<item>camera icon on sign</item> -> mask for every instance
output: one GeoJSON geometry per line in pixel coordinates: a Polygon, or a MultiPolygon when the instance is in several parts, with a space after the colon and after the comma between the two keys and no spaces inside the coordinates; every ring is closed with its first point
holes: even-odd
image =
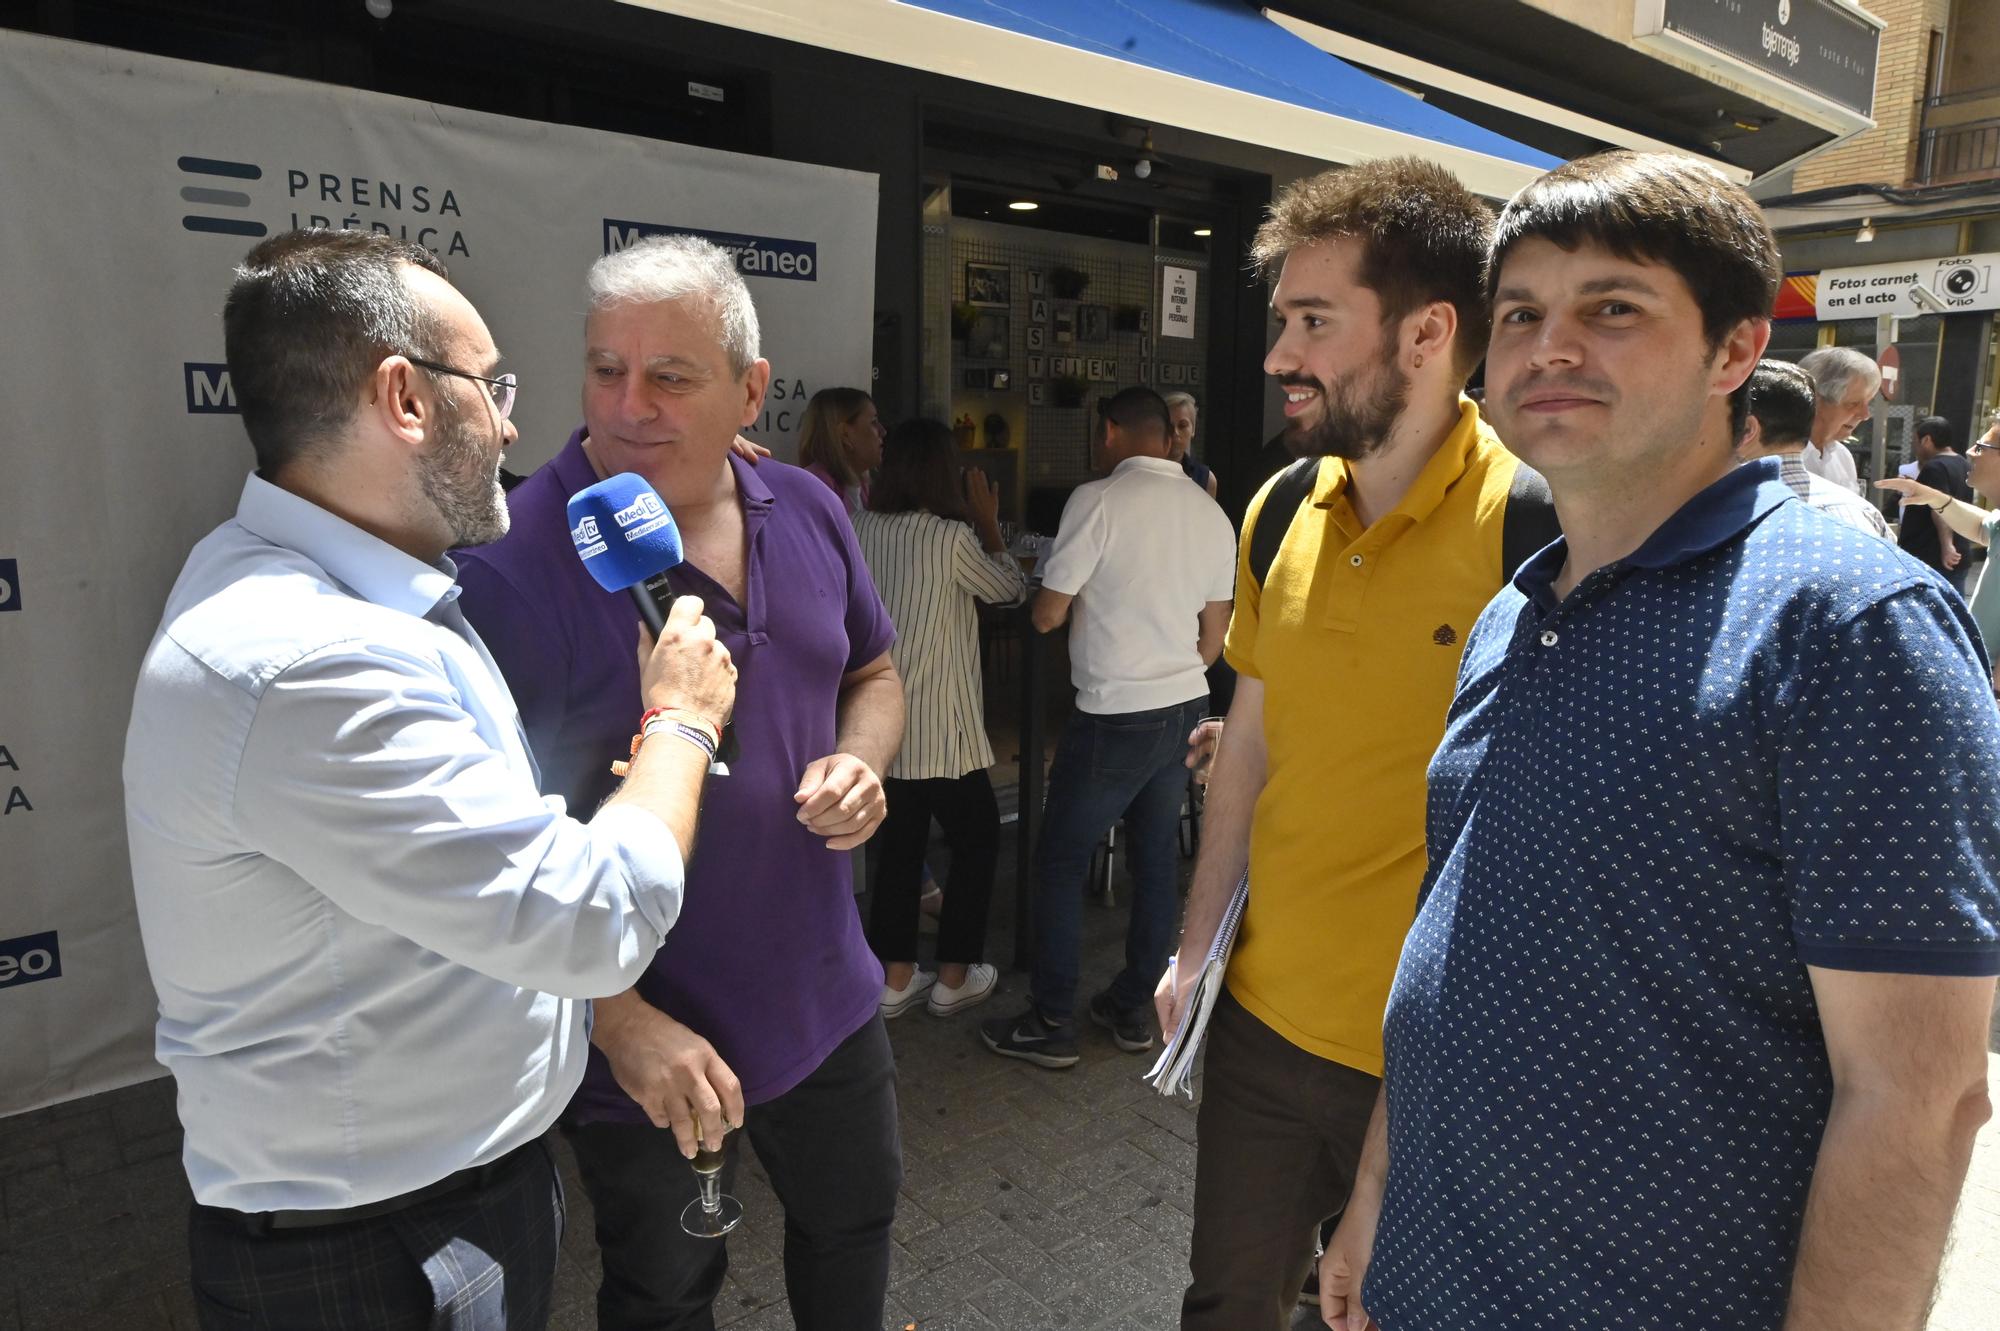
{"type": "Polygon", "coordinates": [[[1961,300],[1972,297],[1986,290],[1989,282],[1989,270],[1984,266],[1971,263],[1948,261],[1939,265],[1935,280],[1936,287],[1947,300],[1961,300]]]}

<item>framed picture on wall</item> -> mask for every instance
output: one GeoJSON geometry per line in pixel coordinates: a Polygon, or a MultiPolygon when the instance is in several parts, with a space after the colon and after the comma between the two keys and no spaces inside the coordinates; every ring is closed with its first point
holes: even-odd
{"type": "Polygon", "coordinates": [[[1047,390],[1047,385],[1040,382],[1029,383],[1028,390],[1028,402],[1030,406],[1046,406],[1047,390]]]}
{"type": "Polygon", "coordinates": [[[1030,354],[1026,360],[1026,376],[1031,379],[1041,379],[1046,377],[1046,364],[1044,355],[1030,354]]]}
{"type": "Polygon", "coordinates": [[[1049,318],[1049,302],[1044,298],[1033,298],[1031,302],[1030,318],[1033,323],[1046,324],[1049,318]]]}
{"type": "Polygon", "coordinates": [[[1097,343],[1109,340],[1111,333],[1111,312],[1108,306],[1096,304],[1086,304],[1078,307],[1078,318],[1077,337],[1080,342],[1097,343]]]}
{"type": "Polygon", "coordinates": [[[965,268],[967,302],[974,305],[989,306],[1007,306],[1010,301],[1010,270],[1008,265],[968,262],[965,268]]]}
{"type": "Polygon", "coordinates": [[[1027,349],[1032,352],[1044,349],[1046,333],[1042,325],[1031,323],[1026,330],[1025,335],[1027,349]]]}
{"type": "Polygon", "coordinates": [[[1027,291],[1030,296],[1040,296],[1044,294],[1046,287],[1046,278],[1043,270],[1027,270],[1027,291]]]}
{"type": "Polygon", "coordinates": [[[988,372],[989,376],[988,387],[993,390],[1007,390],[1012,387],[1011,376],[1011,371],[1004,369],[996,369],[988,372]]]}
{"type": "Polygon", "coordinates": [[[965,342],[968,357],[988,359],[1007,359],[1009,355],[1009,317],[1003,310],[982,310],[974,316],[965,342]]]}

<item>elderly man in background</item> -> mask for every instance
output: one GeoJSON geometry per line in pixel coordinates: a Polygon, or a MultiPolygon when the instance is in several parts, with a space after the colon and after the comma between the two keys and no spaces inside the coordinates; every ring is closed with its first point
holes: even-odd
{"type": "MultiPolygon", "coordinates": [[[[460,610],[449,546],[498,537],[509,523],[497,476],[515,389],[485,324],[429,251],[362,231],[292,231],[259,244],[240,267],[223,312],[226,359],[259,470],[246,479],[236,516],[198,543],[170,597],[135,693],[123,771],[133,880],[146,956],[159,997],[158,1055],[177,1079],[192,1207],[192,1290],[204,1328],[536,1328],[547,1323],[562,1220],[561,1192],[542,1138],[584,1075],[587,999],[629,986],[677,919],[707,755],[675,736],[648,740],[587,826],[541,795],[508,691],[460,610]]],[[[621,624],[618,648],[636,681],[620,722],[628,734],[644,706],[680,708],[718,725],[729,717],[735,671],[695,602],[682,600],[642,663],[633,624],[621,624]]]]}
{"type": "Polygon", "coordinates": [[[1748,398],[1735,454],[1740,462],[1769,457],[1779,461],[1781,479],[1804,502],[1851,526],[1887,540],[1894,538],[1876,506],[1846,489],[1806,470],[1801,455],[1809,439],[1816,412],[1814,385],[1809,375],[1797,366],[1777,359],[1761,360],[1738,392],[1748,398]]]}
{"type": "Polygon", "coordinates": [[[689,863],[690,899],[673,940],[631,990],[596,1004],[590,1071],[564,1122],[594,1207],[604,1273],[597,1304],[601,1328],[708,1328],[727,1265],[724,1244],[684,1233],[679,1216],[698,1188],[687,1162],[700,1142],[736,1160],[734,1126],[746,1127],[786,1214],[784,1272],[793,1319],[807,1331],[880,1325],[901,1165],[892,1055],[877,1008],[884,979],[855,911],[848,851],[872,836],[886,809],[879,777],[900,743],[904,703],[889,653],[892,630],[839,499],[807,471],[733,457],[731,439],[760,413],[770,375],[750,294],[726,251],[697,238],[655,237],[591,265],[582,357],[582,425],[554,459],[508,494],[515,529],[502,542],[464,555],[468,608],[513,686],[548,790],[590,808],[609,786],[608,764],[624,750],[637,697],[629,599],[597,588],[572,550],[565,499],[600,478],[631,471],[649,481],[674,513],[687,559],[672,575],[675,590],[698,590],[743,672],[737,711],[740,752],[706,792],[706,819],[728,835],[708,838],[689,863]]]}
{"type": "Polygon", "coordinates": [[[1805,469],[1859,495],[1863,493],[1854,456],[1845,443],[1862,421],[1868,419],[1870,406],[1881,384],[1881,370],[1869,356],[1850,348],[1824,346],[1802,357],[1798,365],[1813,379],[1817,406],[1809,441],[1801,452],[1805,469]]]}

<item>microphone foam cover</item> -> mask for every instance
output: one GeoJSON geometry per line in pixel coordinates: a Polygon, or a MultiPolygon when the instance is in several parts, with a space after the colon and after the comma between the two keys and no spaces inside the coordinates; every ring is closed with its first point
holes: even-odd
{"type": "Polygon", "coordinates": [[[671,513],[650,484],[637,474],[621,473],[578,492],[568,501],[567,514],[576,551],[597,583],[608,591],[623,590],[682,563],[682,541],[671,513]]]}

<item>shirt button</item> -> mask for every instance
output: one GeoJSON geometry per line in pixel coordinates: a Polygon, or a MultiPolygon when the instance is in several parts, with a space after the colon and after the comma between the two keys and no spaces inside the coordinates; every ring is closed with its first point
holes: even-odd
{"type": "Polygon", "coordinates": [[[1354,567],[1361,567],[1364,561],[1363,555],[1356,553],[1350,557],[1350,564],[1354,567]]]}
{"type": "Polygon", "coordinates": [[[1540,636],[1541,645],[1545,647],[1552,647],[1558,644],[1558,634],[1553,630],[1544,630],[1540,636]]]}

